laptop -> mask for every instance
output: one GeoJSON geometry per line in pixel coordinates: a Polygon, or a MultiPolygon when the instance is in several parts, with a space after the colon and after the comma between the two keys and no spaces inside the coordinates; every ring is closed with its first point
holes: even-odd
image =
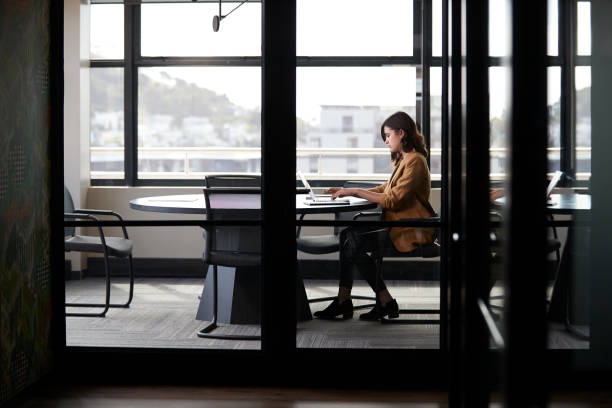
{"type": "Polygon", "coordinates": [[[297,173],[301,180],[305,188],[307,188],[309,192],[309,196],[304,202],[304,204],[309,205],[350,205],[350,200],[347,198],[338,198],[334,200],[332,199],[331,194],[315,194],[312,189],[310,185],[302,173],[299,170],[297,173]]]}
{"type": "Polygon", "coordinates": [[[550,197],[552,193],[553,190],[556,186],[560,180],[564,172],[556,170],[548,185],[546,192],[546,196],[547,204],[551,205],[552,201],[550,197]]]}

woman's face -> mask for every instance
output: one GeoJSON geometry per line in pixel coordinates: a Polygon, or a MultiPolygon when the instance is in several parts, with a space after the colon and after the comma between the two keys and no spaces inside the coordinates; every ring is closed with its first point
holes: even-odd
{"type": "Polygon", "coordinates": [[[391,152],[393,153],[402,151],[402,147],[401,140],[405,132],[401,129],[397,131],[386,126],[384,126],[383,130],[385,137],[385,142],[389,147],[391,152]]]}

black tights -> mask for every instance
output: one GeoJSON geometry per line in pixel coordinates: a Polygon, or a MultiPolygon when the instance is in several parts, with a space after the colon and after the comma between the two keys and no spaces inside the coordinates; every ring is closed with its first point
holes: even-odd
{"type": "Polygon", "coordinates": [[[393,248],[393,244],[389,236],[389,230],[385,228],[369,227],[349,227],[340,232],[340,286],[351,289],[353,284],[353,274],[352,268],[354,267],[359,271],[361,276],[365,279],[375,293],[378,293],[386,289],[386,285],[379,274],[377,277],[375,260],[367,253],[389,247],[393,248]]]}

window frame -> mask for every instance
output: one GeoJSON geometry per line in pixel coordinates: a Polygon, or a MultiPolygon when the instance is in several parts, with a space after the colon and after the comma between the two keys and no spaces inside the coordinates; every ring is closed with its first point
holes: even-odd
{"type": "MultiPolygon", "coordinates": [[[[184,179],[152,178],[142,179],[138,177],[138,69],[145,67],[178,67],[182,66],[205,67],[219,67],[223,66],[242,67],[261,67],[261,57],[220,57],[150,57],[142,56],[140,51],[141,37],[141,15],[140,4],[132,4],[125,2],[124,7],[124,59],[102,59],[90,60],[90,69],[109,68],[124,68],[124,110],[125,114],[124,155],[124,178],[90,178],[91,186],[200,186],[202,181],[195,179],[184,179]]],[[[417,71],[416,108],[417,116],[416,121],[425,136],[427,145],[429,145],[429,69],[420,63],[431,58],[431,2],[426,0],[413,0],[413,52],[411,56],[395,56],[391,57],[379,56],[296,56],[296,67],[379,67],[397,65],[415,67],[417,71]],[[428,31],[424,39],[421,35],[422,18],[428,22],[423,25],[428,31]],[[422,59],[423,49],[430,54],[422,59]],[[423,79],[419,87],[419,75],[423,79]]],[[[92,0],[91,4],[117,4],[117,1],[101,0],[92,0]]],[[[441,65],[441,57],[437,58],[441,65]]],[[[326,180],[327,184],[333,180],[326,180]]]]}
{"type": "MultiPolygon", "coordinates": [[[[90,68],[124,68],[124,109],[125,125],[124,148],[124,178],[91,178],[91,186],[201,186],[200,180],[186,179],[138,178],[138,134],[136,117],[138,110],[138,69],[142,67],[218,66],[261,67],[261,57],[143,57],[140,52],[141,34],[140,27],[141,21],[140,4],[125,3],[124,8],[124,59],[108,59],[90,60],[90,68]]],[[[296,67],[379,67],[393,65],[402,65],[415,67],[417,71],[416,108],[416,121],[425,137],[426,145],[430,146],[431,139],[430,132],[430,68],[442,66],[442,57],[432,55],[432,0],[413,0],[413,52],[411,56],[382,57],[376,56],[326,56],[322,57],[296,56],[296,67]]],[[[579,66],[591,66],[591,56],[577,55],[577,2],[590,2],[590,0],[572,0],[571,4],[558,0],[558,55],[547,57],[547,66],[561,68],[560,117],[560,168],[566,175],[559,185],[582,187],[587,186],[588,180],[576,180],[576,145],[575,68],[579,66]],[[571,27],[567,31],[562,27],[571,27]]],[[[504,66],[504,57],[489,57],[489,67],[504,66]]],[[[103,0],[92,0],[91,4],[117,4],[117,1],[103,0]]],[[[434,174],[432,187],[440,187],[440,182],[434,174]]]]}

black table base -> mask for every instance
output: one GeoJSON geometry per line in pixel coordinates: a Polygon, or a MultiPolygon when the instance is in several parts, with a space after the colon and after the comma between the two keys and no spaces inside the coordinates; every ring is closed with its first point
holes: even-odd
{"type": "MultiPolygon", "coordinates": [[[[245,267],[235,268],[218,266],[218,322],[228,324],[259,324],[261,320],[261,302],[260,269],[256,267],[245,267]]],[[[212,321],[213,298],[212,267],[208,267],[211,273],[207,273],[205,284],[195,320],[212,321]]],[[[298,278],[296,282],[297,298],[297,321],[313,320],[302,279],[298,278]]]]}

